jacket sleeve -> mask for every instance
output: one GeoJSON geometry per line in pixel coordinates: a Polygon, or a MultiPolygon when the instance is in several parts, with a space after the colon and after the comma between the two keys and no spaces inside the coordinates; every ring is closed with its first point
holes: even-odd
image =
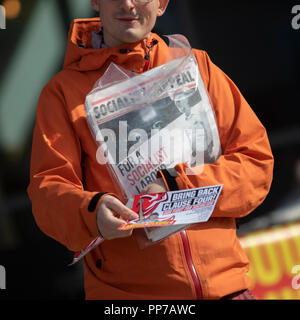
{"type": "Polygon", "coordinates": [[[75,133],[64,106],[64,97],[58,86],[50,82],[43,90],[39,100],[33,137],[30,174],[30,183],[27,190],[32,203],[32,210],[36,221],[41,230],[49,236],[55,239],[73,251],[78,251],[85,247],[94,239],[100,235],[98,231],[96,220],[96,214],[100,201],[93,212],[88,211],[89,204],[97,192],[92,192],[84,191],[82,181],[81,158],[81,148],[79,139],[75,133]]]}
{"type": "Polygon", "coordinates": [[[273,158],[266,130],[252,110],[234,83],[215,65],[210,60],[207,54],[199,50],[196,54],[202,76],[208,90],[215,113],[218,126],[222,150],[222,154],[214,164],[206,164],[201,168],[196,168],[199,174],[192,175],[188,175],[187,167],[184,163],[178,164],[175,168],[178,174],[176,181],[179,189],[187,189],[212,185],[223,184],[223,189],[214,211],[212,217],[230,217],[239,218],[248,214],[261,204],[269,192],[273,174],[273,158]]]}

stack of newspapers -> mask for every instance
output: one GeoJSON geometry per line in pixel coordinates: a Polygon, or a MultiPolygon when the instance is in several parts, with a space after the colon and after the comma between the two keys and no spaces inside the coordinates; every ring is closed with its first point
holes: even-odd
{"type": "MultiPolygon", "coordinates": [[[[190,50],[190,54],[171,60],[165,64],[138,75],[133,75],[112,63],[109,68],[86,99],[85,106],[89,126],[99,146],[96,156],[99,163],[108,167],[112,178],[118,189],[123,195],[129,206],[135,195],[140,194],[145,187],[156,179],[157,171],[166,168],[173,168],[176,164],[184,162],[188,165],[189,174],[200,174],[204,163],[214,163],[221,154],[221,149],[218,131],[214,113],[210,100],[203,83],[194,54],[190,50]]],[[[145,229],[148,239],[154,242],[161,240],[185,227],[179,225],[145,229]]]]}

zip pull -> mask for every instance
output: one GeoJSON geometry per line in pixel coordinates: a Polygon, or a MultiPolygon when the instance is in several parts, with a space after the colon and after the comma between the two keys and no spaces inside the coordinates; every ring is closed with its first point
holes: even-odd
{"type": "Polygon", "coordinates": [[[157,39],[153,39],[151,42],[150,46],[147,45],[147,42],[146,45],[145,45],[148,50],[144,58],[146,61],[145,66],[144,64],[143,72],[145,72],[149,69],[150,63],[150,53],[153,47],[158,44],[158,40],[157,39]]]}

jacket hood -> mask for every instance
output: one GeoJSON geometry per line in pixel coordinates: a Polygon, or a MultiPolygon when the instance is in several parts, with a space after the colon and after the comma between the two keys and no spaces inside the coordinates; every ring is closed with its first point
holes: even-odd
{"type": "Polygon", "coordinates": [[[98,32],[100,27],[102,26],[100,18],[90,18],[88,19],[78,19],[74,20],[70,28],[66,52],[63,69],[79,71],[89,71],[98,70],[103,67],[108,67],[112,62],[128,70],[133,70],[138,73],[143,72],[149,69],[154,65],[157,66],[163,64],[172,59],[188,55],[191,49],[189,43],[184,37],[179,35],[179,38],[174,37],[170,46],[169,42],[171,38],[163,37],[163,39],[155,33],[150,33],[150,37],[134,43],[125,44],[115,47],[110,47],[98,49],[94,49],[92,43],[92,36],[93,32],[98,32]]]}
{"type": "Polygon", "coordinates": [[[88,19],[78,19],[74,20],[70,28],[66,52],[63,69],[69,69],[79,71],[89,71],[96,70],[109,63],[113,62],[127,69],[133,65],[138,69],[144,66],[145,62],[145,56],[147,52],[147,46],[150,47],[154,39],[156,39],[155,44],[161,40],[158,36],[152,33],[148,39],[145,39],[135,43],[125,44],[115,47],[111,47],[98,49],[94,49],[92,45],[92,32],[98,32],[101,25],[100,18],[92,18],[88,19]]]}

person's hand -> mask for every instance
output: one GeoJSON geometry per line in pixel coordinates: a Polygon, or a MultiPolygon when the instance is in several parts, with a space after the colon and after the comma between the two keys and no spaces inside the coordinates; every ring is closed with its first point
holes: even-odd
{"type": "Polygon", "coordinates": [[[108,195],[105,196],[100,205],[97,212],[97,223],[99,231],[103,237],[105,239],[109,240],[131,236],[133,230],[118,230],[118,227],[124,224],[125,221],[132,220],[139,218],[138,214],[128,208],[121,202],[116,198],[112,196],[108,195]]]}
{"type": "Polygon", "coordinates": [[[141,192],[142,194],[146,194],[157,193],[167,192],[167,189],[162,178],[158,178],[153,182],[145,187],[141,192]]]}

